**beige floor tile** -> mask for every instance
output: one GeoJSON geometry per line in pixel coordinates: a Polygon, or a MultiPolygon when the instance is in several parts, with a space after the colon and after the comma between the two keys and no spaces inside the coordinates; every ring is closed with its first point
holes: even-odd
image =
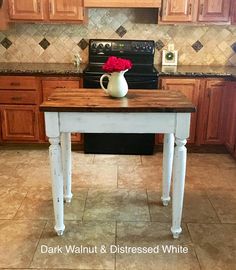
{"type": "Polygon", "coordinates": [[[0,223],[0,268],[26,268],[30,267],[30,264],[37,246],[40,236],[45,225],[45,221],[34,221],[4,220],[6,221],[1,220],[0,223]]]}
{"type": "Polygon", "coordinates": [[[194,244],[198,259],[203,270],[213,270],[211,269],[220,270],[230,270],[235,269],[236,261],[236,225],[226,224],[188,224],[188,228],[192,239],[194,244]]]}
{"type": "Polygon", "coordinates": [[[72,162],[73,168],[76,168],[77,165],[82,164],[92,164],[94,160],[94,156],[96,155],[90,154],[84,154],[83,152],[77,151],[72,151],[72,162]]]}
{"type": "Polygon", "coordinates": [[[141,188],[156,189],[160,187],[162,179],[162,167],[160,166],[141,166],[137,165],[139,166],[118,166],[118,187],[121,188],[130,188],[137,189],[141,188]]]}
{"type": "Polygon", "coordinates": [[[1,200],[0,207],[0,219],[11,219],[16,215],[17,211],[21,205],[27,193],[27,189],[23,188],[19,188],[10,186],[2,186],[0,189],[0,196],[1,200]]]}
{"type": "MultiPolygon", "coordinates": [[[[28,193],[19,209],[16,214],[15,219],[54,219],[53,206],[52,195],[51,188],[31,188],[28,193]]],[[[83,213],[87,194],[87,189],[75,189],[73,193],[73,198],[71,203],[65,203],[64,207],[65,211],[65,220],[82,220],[83,213]]]]}
{"type": "Polygon", "coordinates": [[[209,167],[216,166],[221,168],[223,167],[227,168],[228,167],[236,167],[236,161],[228,154],[217,154],[207,153],[201,154],[193,153],[189,153],[187,158],[188,158],[189,165],[197,167],[209,167]]]}
{"type": "Polygon", "coordinates": [[[153,154],[155,155],[142,155],[141,158],[142,165],[147,166],[162,166],[162,162],[163,156],[161,152],[157,152],[155,153],[153,154]]]}
{"type": "Polygon", "coordinates": [[[117,187],[117,166],[113,165],[104,165],[92,164],[88,165],[84,164],[78,164],[74,170],[73,171],[72,180],[72,184],[77,187],[89,188],[110,187],[117,187]]]}
{"type": "Polygon", "coordinates": [[[192,244],[187,230],[185,224],[183,227],[183,233],[179,239],[173,240],[170,230],[169,224],[153,222],[119,222],[117,225],[117,244],[121,247],[125,246],[132,247],[159,247],[159,253],[142,254],[132,253],[126,254],[117,253],[116,258],[116,270],[141,270],[145,269],[152,270],[160,269],[164,270],[185,269],[200,269],[199,264],[194,251],[193,244],[192,244]],[[166,246],[171,247],[171,245],[178,247],[187,248],[188,252],[185,254],[172,253],[168,254],[164,252],[166,246]]]}
{"type": "Polygon", "coordinates": [[[213,191],[209,190],[208,193],[209,198],[219,218],[222,223],[235,223],[236,225],[236,191],[231,189],[229,190],[223,189],[225,190],[215,190],[213,191]]]}
{"type": "Polygon", "coordinates": [[[53,229],[53,225],[49,222],[46,227],[44,232],[41,238],[31,265],[32,268],[51,268],[74,269],[114,269],[115,258],[114,254],[109,253],[105,254],[100,253],[100,246],[104,245],[107,246],[114,245],[115,241],[115,222],[85,222],[67,221],[65,223],[66,229],[64,235],[61,237],[56,236],[53,229]],[[91,247],[91,252],[93,251],[93,247],[97,247],[97,253],[90,254],[82,253],[74,253],[66,251],[66,246],[75,246],[79,248],[82,246],[87,248],[91,247]],[[62,253],[53,253],[55,254],[43,253],[42,245],[49,247],[61,247],[62,253]]]}
{"type": "Polygon", "coordinates": [[[140,165],[141,163],[141,157],[138,155],[110,155],[99,154],[95,155],[94,162],[95,164],[99,164],[116,165],[122,165],[127,166],[136,165],[140,165]]]}
{"type": "Polygon", "coordinates": [[[147,195],[145,190],[138,190],[116,189],[100,189],[96,190],[92,189],[94,190],[89,190],[83,219],[86,220],[110,220],[133,221],[150,221],[150,217],[147,202],[147,195]]]}
{"type": "MultiPolygon", "coordinates": [[[[195,191],[186,191],[184,197],[183,218],[183,222],[204,223],[219,223],[219,220],[214,209],[211,204],[208,198],[206,193],[202,191],[197,190],[195,191]]],[[[172,215],[172,202],[166,207],[163,206],[161,200],[161,192],[156,191],[148,191],[148,198],[151,217],[151,221],[165,222],[169,222],[171,225],[172,215]]]]}

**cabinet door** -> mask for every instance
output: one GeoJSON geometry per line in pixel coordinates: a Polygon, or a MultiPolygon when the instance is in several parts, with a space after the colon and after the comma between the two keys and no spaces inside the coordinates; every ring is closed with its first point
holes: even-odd
{"type": "MultiPolygon", "coordinates": [[[[174,90],[181,91],[196,107],[198,106],[199,94],[200,85],[200,81],[196,79],[179,79],[181,78],[174,79],[170,79],[166,78],[161,80],[162,89],[167,90],[174,90]]],[[[196,134],[197,118],[197,113],[193,113],[191,114],[191,118],[190,135],[188,141],[190,143],[194,143],[195,141],[196,134]]]]}
{"type": "Polygon", "coordinates": [[[49,19],[52,20],[70,21],[83,20],[83,1],[81,0],[49,0],[49,19]]]}
{"type": "Polygon", "coordinates": [[[161,16],[161,21],[166,22],[189,22],[193,21],[193,12],[194,4],[193,0],[164,0],[163,2],[161,16]]]}
{"type": "MultiPolygon", "coordinates": [[[[80,81],[78,80],[63,80],[59,78],[55,78],[51,80],[44,80],[42,81],[43,91],[43,100],[47,100],[47,99],[53,92],[57,88],[66,88],[70,89],[75,88],[79,88],[80,86],[80,81]]],[[[80,133],[73,133],[72,136],[72,141],[77,142],[82,142],[82,137],[80,133]]]]}
{"type": "Polygon", "coordinates": [[[226,147],[231,154],[233,154],[236,150],[236,99],[236,83],[227,83],[227,88],[225,89],[224,96],[224,117],[223,121],[224,127],[223,126],[224,136],[224,142],[226,147]]]}
{"type": "Polygon", "coordinates": [[[201,116],[203,123],[201,138],[201,144],[223,144],[223,106],[224,102],[223,97],[224,99],[225,82],[221,80],[207,80],[206,83],[202,103],[202,112],[201,116]]]}
{"type": "Polygon", "coordinates": [[[228,22],[229,20],[230,6],[230,0],[199,0],[199,8],[198,21],[205,22],[228,22]]]}
{"type": "Polygon", "coordinates": [[[7,29],[8,27],[9,16],[7,11],[8,9],[6,1],[4,2],[5,1],[0,1],[0,31],[3,30],[7,29]]]}
{"type": "Polygon", "coordinates": [[[236,24],[236,1],[234,0],[235,1],[232,0],[231,5],[231,22],[232,24],[236,24]]]}
{"type": "Polygon", "coordinates": [[[9,11],[10,19],[17,20],[44,20],[44,16],[43,3],[45,3],[41,0],[9,0],[9,11]]]}
{"type": "Polygon", "coordinates": [[[16,105],[6,105],[1,107],[2,131],[2,137],[3,141],[35,141],[39,140],[38,119],[38,112],[36,106],[16,105]]]}

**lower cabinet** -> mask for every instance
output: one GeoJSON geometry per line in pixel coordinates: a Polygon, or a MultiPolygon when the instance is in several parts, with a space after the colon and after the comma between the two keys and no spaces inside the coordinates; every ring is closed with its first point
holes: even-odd
{"type": "Polygon", "coordinates": [[[24,105],[2,105],[1,108],[2,130],[2,137],[3,141],[39,141],[39,125],[38,118],[39,112],[36,106],[24,105]]]}
{"type": "Polygon", "coordinates": [[[202,90],[201,105],[201,109],[199,113],[199,120],[198,118],[199,127],[198,140],[200,144],[224,144],[224,131],[223,127],[224,117],[223,113],[225,104],[224,103],[224,92],[227,91],[228,84],[222,79],[207,79],[202,81],[202,90]]]}
{"type": "MultiPolygon", "coordinates": [[[[78,78],[73,78],[51,77],[47,77],[42,80],[42,86],[43,100],[45,100],[58,88],[66,88],[70,89],[75,88],[79,88],[80,86],[80,79],[78,78]]],[[[79,133],[73,133],[71,138],[73,142],[77,142],[82,143],[83,141],[82,135],[79,133]]],[[[45,140],[47,140],[46,134],[45,136],[45,140]]],[[[44,126],[44,119],[43,121],[43,128],[44,126]]]]}
{"type": "MultiPolygon", "coordinates": [[[[174,90],[181,91],[188,99],[192,101],[192,102],[197,108],[198,109],[199,96],[200,86],[200,80],[198,79],[194,79],[188,78],[190,79],[182,78],[164,78],[162,79],[161,80],[161,89],[166,90],[174,90]]],[[[188,141],[188,143],[195,143],[196,139],[197,116],[197,111],[196,113],[192,113],[191,118],[190,135],[188,141]]]]}
{"type": "Polygon", "coordinates": [[[236,158],[236,82],[233,82],[228,84],[229,85],[225,92],[224,98],[225,102],[224,111],[224,127],[223,125],[224,131],[224,143],[228,151],[236,158]]]}

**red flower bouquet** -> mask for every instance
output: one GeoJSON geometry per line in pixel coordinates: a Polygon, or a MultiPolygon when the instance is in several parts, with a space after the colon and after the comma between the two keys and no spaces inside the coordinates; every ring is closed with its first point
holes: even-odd
{"type": "Polygon", "coordinates": [[[114,56],[110,56],[106,62],[102,67],[104,71],[110,73],[114,72],[118,72],[130,69],[132,66],[132,62],[130,60],[126,59],[119,58],[114,56]]]}

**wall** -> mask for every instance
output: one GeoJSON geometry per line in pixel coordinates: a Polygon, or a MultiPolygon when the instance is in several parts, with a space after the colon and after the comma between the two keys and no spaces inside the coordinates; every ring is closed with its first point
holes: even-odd
{"type": "Polygon", "coordinates": [[[172,42],[179,51],[179,65],[236,65],[236,26],[194,26],[180,25],[176,26],[162,25],[158,25],[155,23],[157,16],[154,10],[142,9],[89,9],[88,16],[88,23],[76,25],[68,24],[14,24],[6,31],[0,32],[0,62],[53,62],[67,63],[73,61],[73,54],[80,53],[84,62],[87,62],[88,49],[87,45],[89,39],[93,38],[136,39],[148,39],[155,40],[156,44],[156,48],[155,63],[161,63],[161,50],[166,47],[168,43],[172,42]]]}

